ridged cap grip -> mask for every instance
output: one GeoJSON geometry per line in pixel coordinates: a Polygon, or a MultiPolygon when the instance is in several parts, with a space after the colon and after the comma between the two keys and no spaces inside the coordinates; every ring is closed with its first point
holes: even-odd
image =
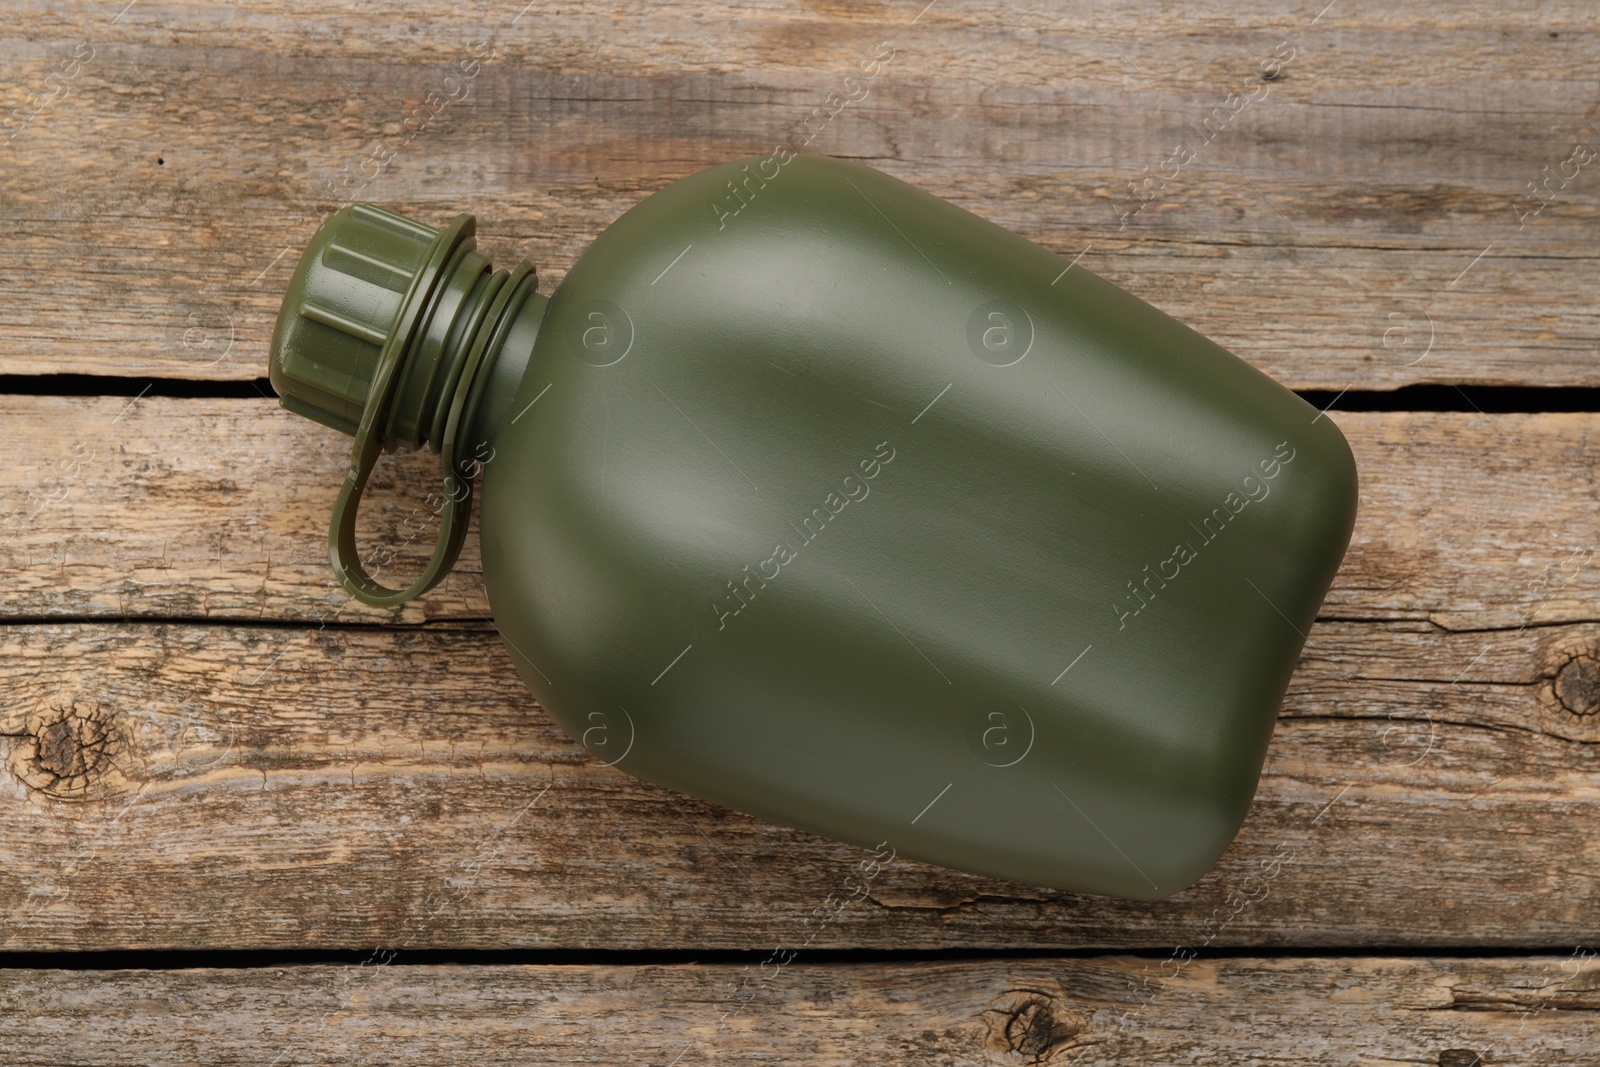
{"type": "Polygon", "coordinates": [[[270,353],[269,377],[285,409],[354,436],[361,420],[382,349],[395,325],[412,284],[427,262],[432,245],[440,231],[367,203],[343,207],[323,222],[306,249],[291,279],[277,320],[270,353]]]}

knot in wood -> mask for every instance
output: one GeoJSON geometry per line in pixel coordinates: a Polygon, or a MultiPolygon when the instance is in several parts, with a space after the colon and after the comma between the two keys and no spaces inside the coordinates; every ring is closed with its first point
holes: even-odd
{"type": "Polygon", "coordinates": [[[1572,656],[1557,672],[1553,681],[1554,693],[1558,702],[1570,714],[1578,716],[1590,716],[1600,709],[1600,660],[1589,654],[1585,653],[1572,656]]]}
{"type": "Polygon", "coordinates": [[[14,773],[29,788],[58,799],[78,799],[86,794],[113,770],[115,757],[123,747],[124,739],[111,714],[100,706],[75,704],[64,707],[49,708],[30,717],[12,755],[11,765],[14,773]]]}
{"type": "Polygon", "coordinates": [[[1004,997],[1005,1006],[990,1009],[998,1018],[997,1035],[1004,1050],[1020,1057],[1026,1064],[1050,1064],[1083,1029],[1082,1022],[1058,1016],[1053,997],[1035,990],[1013,990],[1004,997]]]}

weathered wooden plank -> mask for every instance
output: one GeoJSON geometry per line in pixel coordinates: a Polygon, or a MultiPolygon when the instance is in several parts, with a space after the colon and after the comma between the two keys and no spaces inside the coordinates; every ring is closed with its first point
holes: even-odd
{"type": "MultiPolygon", "coordinates": [[[[396,611],[373,610],[353,601],[333,579],[326,546],[329,515],[349,458],[351,439],[283,411],[273,399],[246,401],[175,399],[0,397],[0,432],[13,462],[0,469],[0,559],[9,579],[0,600],[3,615],[296,620],[320,625],[328,622],[487,617],[475,530],[469,534],[455,572],[428,596],[396,611]]],[[[434,544],[437,502],[427,499],[441,486],[438,456],[424,451],[385,458],[380,464],[362,509],[362,544],[370,567],[394,557],[380,572],[393,584],[421,568],[434,544]]]]}
{"type": "Polygon", "coordinates": [[[0,1051],[14,1067],[139,1063],[296,1064],[440,1063],[693,1065],[734,1062],[813,1064],[1020,1064],[1361,1065],[1407,1063],[1457,1067],[1570,1067],[1600,1058],[1600,971],[1587,953],[1515,959],[1255,958],[1192,961],[1107,958],[860,965],[500,966],[404,966],[376,954],[369,965],[163,971],[0,971],[0,1051]]]}
{"type": "Polygon", "coordinates": [[[376,200],[438,223],[462,208],[480,212],[485,247],[503,260],[526,253],[555,281],[594,235],[641,196],[701,166],[770,148],[809,118],[808,149],[864,159],[1010,227],[1151,300],[1295,387],[1386,388],[1414,381],[1595,385],[1600,316],[1592,299],[1600,216],[1599,135],[1590,75],[1600,24],[1593,5],[1561,0],[1526,13],[1341,4],[1243,12],[1228,4],[942,3],[653,5],[590,2],[529,10],[517,3],[447,20],[422,3],[201,6],[56,5],[32,1],[12,9],[13,34],[2,43],[8,165],[0,169],[0,220],[16,270],[0,273],[0,372],[246,379],[259,377],[279,293],[318,216],[349,198],[376,200]],[[844,82],[887,41],[894,57],[862,88],[844,82]]]}
{"type": "MultiPolygon", "coordinates": [[[[350,439],[285,413],[272,401],[26,397],[0,397],[0,436],[11,462],[0,466],[0,565],[8,577],[0,596],[0,618],[173,618],[222,621],[406,622],[482,619],[490,613],[482,587],[476,535],[471,535],[450,580],[402,609],[376,610],[351,602],[334,580],[327,558],[326,527],[348,452],[350,439]]],[[[1600,597],[1593,472],[1600,464],[1600,416],[1584,413],[1484,416],[1456,413],[1335,413],[1360,464],[1362,500],[1352,547],[1324,610],[1324,617],[1426,622],[1452,631],[1593,620],[1600,597]]],[[[426,498],[438,480],[437,458],[419,453],[384,459],[362,512],[369,561],[394,556],[385,574],[415,573],[431,548],[435,519],[426,498]]]]}
{"type": "Polygon", "coordinates": [[[864,884],[855,877],[867,853],[667,792],[594,761],[535,707],[491,631],[56,622],[0,627],[0,856],[0,949],[391,946],[402,947],[960,947],[1461,945],[1571,947],[1600,928],[1600,844],[1591,818],[1600,783],[1600,624],[1457,633],[1421,623],[1320,622],[1292,686],[1251,817],[1220,865],[1194,888],[1156,905],[1082,897],[896,861],[864,884]]]}

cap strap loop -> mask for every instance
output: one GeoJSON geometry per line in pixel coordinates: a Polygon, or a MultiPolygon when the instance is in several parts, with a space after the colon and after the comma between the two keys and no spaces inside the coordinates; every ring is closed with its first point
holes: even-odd
{"type": "Polygon", "coordinates": [[[379,427],[384,423],[401,362],[438,294],[444,266],[460,244],[471,240],[475,227],[471,214],[462,214],[432,241],[424,268],[414,277],[403,301],[400,317],[381,350],[352,448],[350,465],[333,509],[329,531],[330,562],[351,596],[367,604],[382,607],[401,604],[428,591],[448,573],[459,552],[470,517],[471,484],[447,466],[438,537],[431,558],[417,579],[400,591],[377,582],[362,565],[354,534],[361,498],[384,442],[379,427]]]}

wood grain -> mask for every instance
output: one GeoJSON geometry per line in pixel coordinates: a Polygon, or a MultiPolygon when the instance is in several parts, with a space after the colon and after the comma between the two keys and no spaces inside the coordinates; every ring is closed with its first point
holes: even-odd
{"type": "Polygon", "coordinates": [[[1294,387],[1383,389],[1420,381],[1561,385],[1600,383],[1600,313],[1592,300],[1600,225],[1600,161],[1581,165],[1572,153],[1600,147],[1600,111],[1591,80],[1600,27],[1593,5],[1561,0],[1528,12],[1314,3],[1244,13],[1231,4],[941,3],[638,5],[602,1],[528,9],[515,2],[459,15],[422,4],[62,5],[31,1],[11,7],[0,102],[9,119],[0,200],[11,265],[0,271],[0,373],[258,379],[280,292],[318,217],[349,199],[370,199],[438,224],[463,208],[480,213],[485,248],[505,262],[527,254],[554,283],[593,236],[644,195],[705,165],[768,150],[836,92],[883,40],[896,52],[867,95],[816,128],[806,150],[859,158],[991,218],[1147,298],[1294,387]],[[1131,182],[1172,174],[1125,226],[1131,182]],[[1251,103],[1214,119],[1231,92],[1251,103]],[[1261,63],[1293,52],[1266,82],[1261,63]],[[457,65],[487,56],[464,82],[457,65]],[[1167,164],[1185,146],[1193,160],[1167,164]]]}
{"type": "Polygon", "coordinates": [[[1181,960],[1105,958],[864,965],[500,966],[403,966],[377,954],[367,964],[226,970],[0,972],[0,1051],[14,1067],[193,1062],[215,1064],[353,1064],[400,1063],[703,1065],[712,1063],[954,1065],[1272,1064],[1276,1067],[1332,1067],[1400,1063],[1463,1067],[1571,1067],[1600,1058],[1600,969],[1585,956],[1426,960],[1365,958],[1181,960]]]}
{"type": "Polygon", "coordinates": [[[1600,787],[1600,627],[1592,623],[1458,634],[1402,622],[1322,622],[1292,686],[1249,820],[1219,866],[1195,887],[1156,905],[1082,897],[899,861],[834,915],[863,852],[665,791],[594,761],[532,704],[496,636],[486,630],[50,622],[0,627],[0,855],[0,949],[391,946],[414,947],[757,948],[774,944],[836,948],[1287,946],[1537,946],[1564,951],[1600,929],[1600,847],[1591,816],[1600,787]]]}
{"type": "MultiPolygon", "coordinates": [[[[374,610],[350,599],[333,578],[327,547],[328,517],[349,459],[350,438],[290,414],[265,397],[257,401],[176,399],[0,397],[0,422],[16,461],[0,469],[0,560],[9,578],[0,606],[4,616],[266,620],[324,623],[486,618],[475,527],[451,576],[426,597],[393,611],[374,610]]],[[[416,573],[432,550],[438,523],[427,497],[441,487],[438,456],[424,451],[382,459],[361,511],[360,540],[370,567],[379,549],[396,557],[380,574],[416,573]]]]}
{"type": "MultiPolygon", "coordinates": [[[[0,396],[0,427],[12,462],[0,466],[0,563],[8,579],[0,595],[0,619],[164,619],[206,621],[388,624],[480,620],[489,615],[474,532],[449,580],[426,596],[399,609],[375,610],[350,600],[335,580],[327,557],[326,526],[349,453],[349,438],[282,411],[273,401],[0,396]]],[[[1353,445],[1360,472],[1361,502],[1353,544],[1323,610],[1324,618],[1380,620],[1448,631],[1509,629],[1600,620],[1600,526],[1591,505],[1600,493],[1600,415],[1581,413],[1482,416],[1468,413],[1339,413],[1331,413],[1353,445]]],[[[434,524],[426,499],[439,479],[437,457],[424,452],[384,458],[363,506],[361,543],[369,553],[393,553],[392,582],[419,569],[432,545],[434,524]]]]}

